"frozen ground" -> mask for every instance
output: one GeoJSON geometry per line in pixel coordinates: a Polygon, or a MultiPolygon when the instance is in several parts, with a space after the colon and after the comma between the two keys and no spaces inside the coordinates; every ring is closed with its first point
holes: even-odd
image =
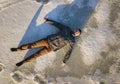
{"type": "Polygon", "coordinates": [[[51,0],[46,4],[42,3],[42,0],[0,0],[0,41],[1,45],[0,50],[0,84],[120,84],[120,0],[63,0],[51,0]],[[34,61],[23,65],[20,67],[16,67],[15,64],[36,51],[38,50],[36,49],[20,52],[10,52],[10,48],[19,46],[22,44],[38,40],[45,37],[50,34],[59,31],[54,27],[44,23],[44,16],[69,26],[72,29],[81,28],[83,32],[82,33],[77,42],[70,59],[65,67],[62,68],[60,65],[66,51],[67,51],[68,47],[66,46],[62,49],[56,52],[51,52],[45,56],[41,57],[34,61]]]}

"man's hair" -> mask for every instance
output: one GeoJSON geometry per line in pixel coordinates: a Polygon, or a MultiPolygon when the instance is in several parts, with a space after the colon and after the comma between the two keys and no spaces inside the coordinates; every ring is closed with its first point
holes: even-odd
{"type": "Polygon", "coordinates": [[[79,30],[80,34],[82,32],[81,29],[77,29],[72,32],[74,32],[79,30]]]}
{"type": "Polygon", "coordinates": [[[81,29],[78,29],[80,33],[82,32],[81,29]]]}

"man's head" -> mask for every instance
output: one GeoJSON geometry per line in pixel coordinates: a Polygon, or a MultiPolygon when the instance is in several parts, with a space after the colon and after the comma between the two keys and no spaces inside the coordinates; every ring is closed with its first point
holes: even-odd
{"type": "Polygon", "coordinates": [[[79,29],[72,32],[74,33],[72,35],[75,37],[80,36],[81,32],[81,30],[79,29]]]}

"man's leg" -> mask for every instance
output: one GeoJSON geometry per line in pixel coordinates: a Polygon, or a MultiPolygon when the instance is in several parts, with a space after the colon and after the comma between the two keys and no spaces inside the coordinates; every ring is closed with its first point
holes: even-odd
{"type": "Polygon", "coordinates": [[[42,56],[46,54],[47,54],[52,51],[50,47],[49,48],[45,47],[42,49],[41,49],[27,58],[20,62],[16,64],[16,66],[20,66],[25,63],[28,62],[29,62],[37,58],[38,57],[42,56]]]}
{"type": "Polygon", "coordinates": [[[41,39],[43,40],[35,41],[35,42],[22,45],[20,47],[16,48],[11,48],[11,51],[13,51],[26,50],[32,48],[37,48],[43,46],[48,47],[48,44],[47,39],[41,39]]]}

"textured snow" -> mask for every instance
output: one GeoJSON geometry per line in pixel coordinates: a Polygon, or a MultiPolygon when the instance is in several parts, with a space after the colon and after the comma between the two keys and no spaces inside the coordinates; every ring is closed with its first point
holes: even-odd
{"type": "Polygon", "coordinates": [[[0,84],[120,84],[120,74],[120,0],[51,0],[46,4],[39,0],[40,2],[37,2],[38,0],[0,0],[0,41],[1,45],[0,50],[0,84]],[[73,30],[78,28],[82,29],[82,33],[77,42],[75,46],[72,54],[70,58],[65,67],[61,67],[61,63],[68,48],[67,46],[60,50],[56,52],[52,52],[44,56],[40,57],[33,61],[25,64],[20,67],[16,67],[15,64],[38,50],[40,48],[25,51],[15,52],[10,52],[10,48],[19,46],[23,44],[35,41],[43,38],[50,34],[58,32],[57,28],[48,24],[44,23],[44,17],[52,19],[68,26],[73,30]]]}

